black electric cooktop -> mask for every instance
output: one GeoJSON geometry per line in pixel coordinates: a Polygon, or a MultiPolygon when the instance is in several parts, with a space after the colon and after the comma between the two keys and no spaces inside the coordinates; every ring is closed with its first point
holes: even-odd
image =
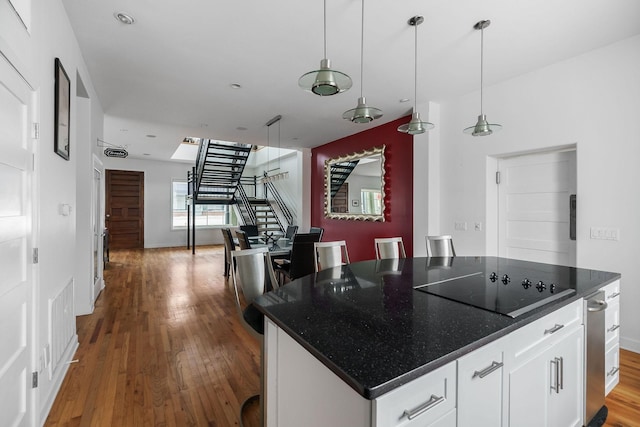
{"type": "Polygon", "coordinates": [[[545,271],[521,269],[516,268],[509,271],[499,271],[498,265],[492,265],[487,270],[471,272],[461,275],[447,278],[413,287],[417,290],[490,311],[502,314],[513,318],[558,299],[576,293],[575,289],[568,287],[566,278],[545,271]]]}

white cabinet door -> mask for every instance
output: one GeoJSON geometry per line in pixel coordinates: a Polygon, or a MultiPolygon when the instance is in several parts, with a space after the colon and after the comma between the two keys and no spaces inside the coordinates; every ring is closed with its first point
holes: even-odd
{"type": "Polygon", "coordinates": [[[548,409],[548,426],[566,427],[571,426],[582,426],[582,399],[584,374],[583,367],[583,359],[584,339],[583,326],[575,330],[547,352],[547,358],[550,386],[547,391],[549,400],[548,409]]]}
{"type": "Polygon", "coordinates": [[[510,426],[527,427],[553,426],[564,427],[582,425],[583,385],[583,363],[584,343],[583,326],[579,325],[549,347],[541,346],[540,352],[532,354],[531,358],[509,372],[509,422],[510,426]]]}
{"type": "Polygon", "coordinates": [[[497,427],[502,426],[502,406],[503,400],[502,387],[504,367],[503,348],[506,344],[503,340],[498,340],[462,357],[458,361],[458,427],[474,426],[490,426],[497,427]]]}

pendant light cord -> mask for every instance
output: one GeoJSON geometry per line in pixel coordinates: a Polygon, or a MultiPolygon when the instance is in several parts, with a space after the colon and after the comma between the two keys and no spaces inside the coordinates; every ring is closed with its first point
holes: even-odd
{"type": "Polygon", "coordinates": [[[418,23],[416,19],[415,27],[414,54],[414,114],[417,109],[417,81],[418,67],[417,63],[418,47],[417,48],[418,40],[418,23]]]}
{"type": "Polygon", "coordinates": [[[324,59],[327,59],[327,48],[326,31],[327,23],[326,25],[327,18],[326,14],[327,16],[326,0],[324,0],[324,19],[323,23],[324,47],[324,59]]]}
{"type": "Polygon", "coordinates": [[[483,40],[484,28],[484,24],[481,28],[481,63],[480,84],[481,88],[480,99],[480,107],[481,115],[483,115],[483,47],[484,43],[483,40]]]}
{"type": "Polygon", "coordinates": [[[363,79],[364,57],[364,52],[363,54],[364,48],[364,0],[362,0],[361,11],[361,68],[360,72],[361,80],[361,91],[360,96],[362,99],[363,95],[363,79]]]}

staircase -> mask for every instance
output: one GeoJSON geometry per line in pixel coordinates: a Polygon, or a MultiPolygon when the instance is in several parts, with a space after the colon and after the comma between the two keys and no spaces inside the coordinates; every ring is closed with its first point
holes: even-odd
{"type": "Polygon", "coordinates": [[[353,170],[358,164],[359,160],[355,160],[357,161],[352,161],[336,163],[331,164],[330,170],[331,182],[331,197],[333,198],[339,190],[342,185],[346,181],[353,170]]]}
{"type": "Polygon", "coordinates": [[[249,155],[253,146],[249,144],[231,143],[206,139],[202,139],[200,145],[196,161],[195,176],[189,176],[190,192],[196,204],[235,204],[235,194],[237,189],[249,155]]]}
{"type": "Polygon", "coordinates": [[[254,224],[258,226],[259,234],[276,232],[276,234],[280,234],[284,233],[284,227],[274,209],[272,204],[269,200],[261,198],[249,197],[246,195],[243,185],[238,187],[237,197],[238,203],[238,209],[242,217],[245,224],[254,224]]]}

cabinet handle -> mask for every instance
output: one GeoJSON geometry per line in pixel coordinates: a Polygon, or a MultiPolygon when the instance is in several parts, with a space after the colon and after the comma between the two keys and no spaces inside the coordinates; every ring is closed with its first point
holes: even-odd
{"type": "Polygon", "coordinates": [[[549,329],[546,329],[544,332],[545,336],[547,334],[552,334],[556,332],[564,327],[564,325],[556,324],[555,325],[555,326],[549,329]]]}
{"type": "Polygon", "coordinates": [[[612,299],[619,296],[620,294],[620,292],[616,292],[612,294],[607,297],[607,299],[612,299]]]}
{"type": "Polygon", "coordinates": [[[618,324],[614,325],[612,327],[607,329],[607,332],[612,332],[620,328],[620,325],[618,324]]]}
{"type": "Polygon", "coordinates": [[[551,386],[551,390],[554,390],[558,395],[560,391],[560,359],[556,357],[554,359],[550,361],[550,364],[553,365],[553,369],[555,372],[555,384],[551,386]]]}
{"type": "Polygon", "coordinates": [[[619,367],[613,367],[608,373],[607,371],[607,376],[612,376],[616,374],[619,370],[619,367]]]}
{"type": "Polygon", "coordinates": [[[559,369],[560,373],[559,378],[559,386],[560,390],[563,390],[564,380],[564,361],[563,357],[560,357],[559,360],[559,364],[560,368],[559,369]]]}
{"type": "Polygon", "coordinates": [[[445,401],[445,397],[443,396],[438,397],[438,396],[432,394],[429,400],[418,407],[412,410],[405,410],[403,415],[406,415],[409,420],[411,420],[437,405],[445,401]]]}
{"type": "Polygon", "coordinates": [[[505,365],[501,362],[492,361],[491,365],[484,369],[480,371],[475,371],[472,377],[473,378],[480,377],[478,378],[483,378],[493,372],[505,365]]]}

